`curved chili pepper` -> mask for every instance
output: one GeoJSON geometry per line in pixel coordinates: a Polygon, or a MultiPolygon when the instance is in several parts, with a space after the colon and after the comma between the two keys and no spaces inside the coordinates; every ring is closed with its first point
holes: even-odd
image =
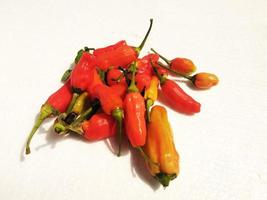
{"type": "Polygon", "coordinates": [[[128,65],[137,59],[137,58],[145,43],[150,32],[152,27],[153,21],[154,20],[150,19],[150,25],[148,30],[142,42],[139,47],[135,47],[135,48],[128,45],[127,45],[126,41],[123,40],[113,45],[108,46],[104,48],[96,49],[93,54],[96,58],[98,67],[103,70],[107,70],[111,66],[116,68],[120,66],[124,66],[128,65]]]}
{"type": "Polygon", "coordinates": [[[153,49],[150,49],[155,53],[157,53],[160,57],[161,58],[166,62],[171,69],[181,74],[185,75],[189,75],[196,71],[196,67],[193,62],[189,59],[185,58],[180,58],[178,57],[171,60],[171,61],[167,59],[153,49]]]}
{"type": "Polygon", "coordinates": [[[195,100],[190,96],[184,92],[182,88],[175,82],[166,78],[162,77],[158,72],[156,68],[154,68],[155,71],[157,75],[160,80],[161,90],[163,95],[173,108],[180,112],[188,114],[191,114],[200,112],[200,110],[201,104],[195,100]]]}
{"type": "Polygon", "coordinates": [[[91,141],[101,140],[110,137],[114,136],[116,133],[116,121],[111,116],[104,113],[98,113],[94,115],[93,116],[92,118],[88,120],[83,122],[82,125],[81,124],[84,133],[83,136],[87,139],[91,141]]]}
{"type": "Polygon", "coordinates": [[[179,173],[179,155],[176,150],[173,139],[173,136],[167,115],[167,112],[165,108],[161,106],[154,106],[151,111],[151,121],[148,126],[147,140],[146,144],[144,148],[146,154],[154,163],[158,163],[160,165],[155,165],[150,162],[146,162],[151,175],[155,177],[164,187],[168,186],[170,181],[177,177],[179,173]]]}
{"type": "Polygon", "coordinates": [[[149,87],[146,88],[144,96],[146,104],[146,109],[147,119],[149,123],[150,121],[150,117],[149,110],[150,108],[154,103],[157,99],[158,97],[158,91],[159,79],[155,76],[154,75],[151,79],[151,81],[149,87]]]}
{"type": "Polygon", "coordinates": [[[57,115],[60,113],[65,112],[67,108],[71,101],[72,95],[70,84],[70,81],[67,81],[62,87],[50,96],[47,100],[42,106],[37,120],[28,137],[26,145],[26,154],[28,154],[31,152],[30,149],[30,143],[32,139],[33,136],[40,126],[45,119],[53,115],[57,115]]]}
{"type": "Polygon", "coordinates": [[[122,106],[123,108],[123,103],[121,97],[112,90],[113,89],[103,84],[100,84],[95,87],[96,95],[100,102],[103,110],[106,114],[111,115],[116,120],[117,124],[117,133],[119,141],[119,147],[118,154],[116,155],[120,156],[121,147],[122,139],[122,125],[123,115],[123,111],[122,106]]]}
{"type": "Polygon", "coordinates": [[[89,94],[91,98],[92,99],[96,98],[97,94],[96,95],[97,91],[95,90],[96,86],[100,85],[104,85],[101,78],[100,79],[99,73],[98,73],[96,68],[94,67],[93,67],[90,72],[89,75],[88,79],[89,81],[87,89],[87,91],[89,94]]]}
{"type": "Polygon", "coordinates": [[[144,145],[146,140],[146,132],[145,111],[145,106],[144,99],[140,93],[139,94],[138,89],[135,84],[136,63],[135,63],[131,65],[132,76],[131,83],[128,89],[128,93],[129,92],[126,96],[124,100],[124,105],[123,105],[125,113],[125,121],[124,119],[126,133],[130,142],[133,147],[140,147],[144,145]]]}

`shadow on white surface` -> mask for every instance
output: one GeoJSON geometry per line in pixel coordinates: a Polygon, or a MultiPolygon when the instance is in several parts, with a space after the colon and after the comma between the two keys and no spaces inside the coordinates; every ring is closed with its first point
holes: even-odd
{"type": "Polygon", "coordinates": [[[160,183],[152,177],[150,173],[148,172],[146,164],[144,159],[136,149],[132,148],[130,148],[131,153],[131,157],[130,162],[131,160],[131,169],[133,177],[134,177],[138,176],[142,181],[148,185],[155,191],[161,187],[160,183]]]}

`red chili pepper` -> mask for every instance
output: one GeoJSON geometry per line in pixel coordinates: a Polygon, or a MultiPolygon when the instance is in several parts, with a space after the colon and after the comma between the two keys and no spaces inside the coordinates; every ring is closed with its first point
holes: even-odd
{"type": "Polygon", "coordinates": [[[137,59],[136,64],[137,62],[137,70],[138,68],[137,74],[146,74],[152,76],[153,70],[153,69],[150,62],[151,62],[155,65],[159,59],[159,55],[157,54],[149,54],[140,59],[137,59]]]}
{"type": "Polygon", "coordinates": [[[96,49],[93,54],[96,58],[98,67],[103,70],[107,70],[111,66],[116,68],[116,67],[129,65],[131,63],[136,60],[139,54],[139,53],[143,47],[150,32],[152,27],[153,21],[154,20],[150,19],[150,25],[148,30],[140,46],[135,48],[128,45],[127,45],[126,41],[123,40],[113,45],[108,46],[104,48],[96,49]]]}
{"type": "Polygon", "coordinates": [[[181,87],[175,82],[171,80],[167,80],[162,83],[161,84],[161,89],[164,96],[167,100],[172,106],[174,108],[178,111],[181,112],[189,114],[197,113],[201,111],[200,110],[201,104],[199,103],[183,91],[181,87]]]}
{"type": "Polygon", "coordinates": [[[95,87],[96,95],[99,100],[103,110],[106,114],[114,116],[113,117],[117,123],[117,134],[119,138],[119,145],[118,156],[120,156],[121,147],[122,139],[122,128],[123,112],[123,108],[122,110],[123,104],[121,97],[118,94],[114,93],[113,89],[103,84],[100,84],[95,87]]]}
{"type": "Polygon", "coordinates": [[[28,154],[31,152],[30,149],[30,143],[33,136],[44,120],[49,117],[53,115],[57,115],[60,113],[65,112],[72,99],[72,94],[70,85],[70,81],[67,81],[62,87],[50,96],[47,100],[42,106],[37,120],[28,137],[26,145],[26,154],[28,154]]]}
{"type": "Polygon", "coordinates": [[[127,91],[127,86],[128,88],[127,84],[118,84],[114,85],[110,86],[110,87],[116,95],[120,96],[122,100],[123,99],[124,99],[125,96],[127,91]]]}
{"type": "Polygon", "coordinates": [[[139,91],[141,92],[147,87],[150,85],[151,77],[150,75],[144,74],[137,74],[136,77],[136,85],[139,91]]]}
{"type": "Polygon", "coordinates": [[[132,74],[132,78],[131,83],[128,89],[129,93],[126,96],[124,100],[125,122],[124,120],[126,132],[132,146],[135,147],[140,147],[144,145],[146,140],[146,131],[145,110],[146,112],[145,106],[144,99],[140,93],[139,94],[138,89],[135,84],[136,63],[131,66],[132,74]]]}
{"type": "Polygon", "coordinates": [[[82,128],[84,133],[83,136],[87,139],[91,141],[101,140],[110,137],[114,136],[116,132],[116,121],[111,116],[104,113],[97,113],[89,120],[83,122],[82,124],[82,128]]]}
{"type": "Polygon", "coordinates": [[[87,91],[89,94],[91,98],[92,99],[96,98],[97,94],[97,91],[95,89],[97,85],[104,85],[98,73],[96,68],[94,67],[90,70],[89,74],[90,76],[88,78],[89,82],[88,84],[87,91]]]}
{"type": "Polygon", "coordinates": [[[157,53],[160,57],[161,58],[166,62],[169,67],[170,68],[175,71],[181,74],[185,75],[189,75],[194,72],[196,71],[196,67],[193,62],[189,59],[185,58],[180,58],[178,57],[171,60],[168,60],[168,59],[164,57],[153,49],[150,49],[155,53],[157,53]]]}
{"type": "Polygon", "coordinates": [[[126,80],[122,71],[118,69],[114,68],[110,70],[107,73],[107,82],[109,86],[120,84],[127,84],[126,81],[126,80]]]}
{"type": "Polygon", "coordinates": [[[73,95],[71,102],[67,110],[67,114],[70,112],[76,100],[81,92],[85,91],[90,83],[90,79],[91,73],[92,68],[96,65],[94,56],[88,52],[83,52],[81,57],[79,61],[74,68],[71,74],[70,81],[71,79],[71,85],[74,92],[73,95]]]}
{"type": "Polygon", "coordinates": [[[155,72],[160,80],[161,89],[162,93],[166,99],[170,104],[173,108],[180,112],[188,114],[191,114],[200,112],[200,110],[201,104],[199,103],[190,96],[184,92],[180,86],[175,82],[164,77],[159,74],[156,68],[154,68],[155,72]]]}

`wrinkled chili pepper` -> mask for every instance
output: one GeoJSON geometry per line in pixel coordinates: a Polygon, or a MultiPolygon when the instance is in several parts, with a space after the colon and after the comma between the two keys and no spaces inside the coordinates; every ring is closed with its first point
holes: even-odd
{"type": "Polygon", "coordinates": [[[100,85],[104,85],[102,80],[96,68],[94,67],[92,68],[91,69],[91,70],[89,74],[90,74],[88,78],[89,79],[88,88],[87,86],[87,91],[89,94],[91,98],[92,99],[96,98],[96,93],[97,91],[95,90],[96,86],[100,85]]]}
{"type": "MultiPolygon", "coordinates": [[[[85,52],[89,52],[90,50],[94,50],[94,48],[83,47],[85,48],[83,49],[81,49],[78,51],[74,61],[74,64],[77,64],[79,61],[84,51],[85,52]]],[[[70,68],[66,70],[62,76],[61,80],[63,83],[66,82],[69,78],[73,69],[73,66],[70,67],[70,68]]]]}
{"type": "Polygon", "coordinates": [[[166,78],[165,78],[158,73],[156,68],[154,68],[155,72],[156,72],[158,77],[160,81],[161,89],[162,93],[165,98],[170,104],[173,108],[180,112],[188,114],[191,114],[200,112],[200,110],[201,104],[199,103],[190,96],[184,92],[180,86],[175,82],[166,78]]]}
{"type": "Polygon", "coordinates": [[[152,176],[156,178],[164,187],[168,186],[170,181],[177,177],[179,173],[179,155],[176,150],[174,143],[170,124],[169,123],[167,115],[167,112],[165,108],[157,105],[151,109],[151,120],[148,126],[147,140],[145,145],[144,150],[148,157],[154,162],[160,165],[155,165],[148,161],[147,164],[148,168],[152,176]]]}
{"type": "Polygon", "coordinates": [[[139,46],[140,47],[132,47],[128,45],[127,44],[124,40],[120,41],[113,45],[108,46],[103,48],[96,49],[93,53],[93,54],[96,58],[97,64],[98,67],[103,70],[107,70],[110,67],[114,67],[116,68],[120,66],[126,66],[136,60],[145,43],[150,32],[152,27],[153,21],[154,20],[150,19],[150,25],[148,30],[142,42],[139,46]]]}
{"type": "Polygon", "coordinates": [[[150,116],[149,112],[150,108],[154,103],[157,100],[158,96],[158,92],[159,78],[158,80],[157,76],[152,76],[152,77],[149,87],[146,88],[144,96],[146,104],[146,109],[147,119],[149,123],[150,121],[150,116]]]}
{"type": "Polygon", "coordinates": [[[96,95],[100,102],[103,110],[106,114],[111,115],[116,120],[117,126],[117,133],[119,145],[118,152],[118,154],[116,155],[120,156],[122,140],[122,121],[124,116],[123,111],[123,103],[121,97],[113,91],[110,87],[103,84],[100,84],[95,87],[96,95]]]}
{"type": "Polygon", "coordinates": [[[70,84],[70,81],[67,81],[62,87],[50,96],[47,100],[42,106],[37,120],[28,137],[26,145],[26,154],[28,154],[31,152],[30,149],[30,143],[32,139],[33,136],[44,120],[49,117],[54,115],[58,115],[60,113],[65,112],[67,108],[71,101],[72,95],[70,84]]]}
{"type": "Polygon", "coordinates": [[[82,123],[82,129],[84,133],[83,136],[87,139],[91,141],[101,140],[110,137],[114,136],[116,133],[116,121],[111,116],[104,113],[98,113],[94,115],[93,114],[92,118],[82,123]]]}
{"type": "Polygon", "coordinates": [[[189,59],[185,58],[180,58],[178,57],[171,60],[171,61],[167,59],[157,52],[152,48],[151,49],[152,51],[160,56],[167,64],[171,69],[181,74],[185,75],[189,75],[196,71],[196,67],[193,62],[189,59]]]}
{"type": "Polygon", "coordinates": [[[140,147],[144,145],[146,140],[146,132],[145,111],[145,105],[143,96],[138,92],[138,89],[135,84],[136,63],[135,63],[131,65],[130,69],[132,73],[132,77],[130,87],[129,85],[128,92],[124,100],[124,104],[125,120],[124,119],[126,133],[130,142],[133,147],[140,147]]]}
{"type": "Polygon", "coordinates": [[[70,79],[71,80],[71,84],[73,91],[73,97],[71,102],[68,108],[67,113],[68,114],[71,110],[74,104],[80,93],[87,90],[88,86],[89,85],[91,81],[90,79],[92,68],[96,67],[95,66],[95,59],[93,55],[87,52],[83,52],[83,53],[79,61],[72,71],[70,79]]]}

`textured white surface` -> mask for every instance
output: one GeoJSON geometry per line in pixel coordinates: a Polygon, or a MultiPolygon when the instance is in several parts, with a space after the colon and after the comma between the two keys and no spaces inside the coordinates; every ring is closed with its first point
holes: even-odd
{"type": "Polygon", "coordinates": [[[81,199],[149,199],[210,200],[233,200],[237,199],[248,200],[267,200],[267,129],[266,125],[267,111],[267,78],[267,2],[263,0],[244,0],[160,1],[87,1],[54,1],[50,0],[38,1],[22,1],[0,0],[0,55],[1,59],[0,88],[0,112],[1,129],[0,152],[0,199],[8,200],[81,199]],[[132,45],[138,44],[147,28],[150,16],[154,18],[154,27],[143,54],[152,46],[170,58],[178,55],[191,58],[198,66],[199,71],[209,71],[218,74],[221,80],[219,85],[208,91],[194,91],[181,84],[184,89],[202,103],[202,112],[194,116],[186,116],[169,110],[170,121],[173,126],[175,141],[181,157],[181,174],[165,191],[148,175],[141,159],[132,151],[127,151],[119,158],[113,155],[104,142],[88,143],[76,138],[62,138],[46,132],[52,122],[46,123],[32,141],[32,155],[24,157],[22,150],[27,135],[31,128],[35,116],[42,102],[60,85],[59,78],[72,61],[77,50],[86,45],[96,47],[111,44],[121,39],[125,39],[132,45]]]}

